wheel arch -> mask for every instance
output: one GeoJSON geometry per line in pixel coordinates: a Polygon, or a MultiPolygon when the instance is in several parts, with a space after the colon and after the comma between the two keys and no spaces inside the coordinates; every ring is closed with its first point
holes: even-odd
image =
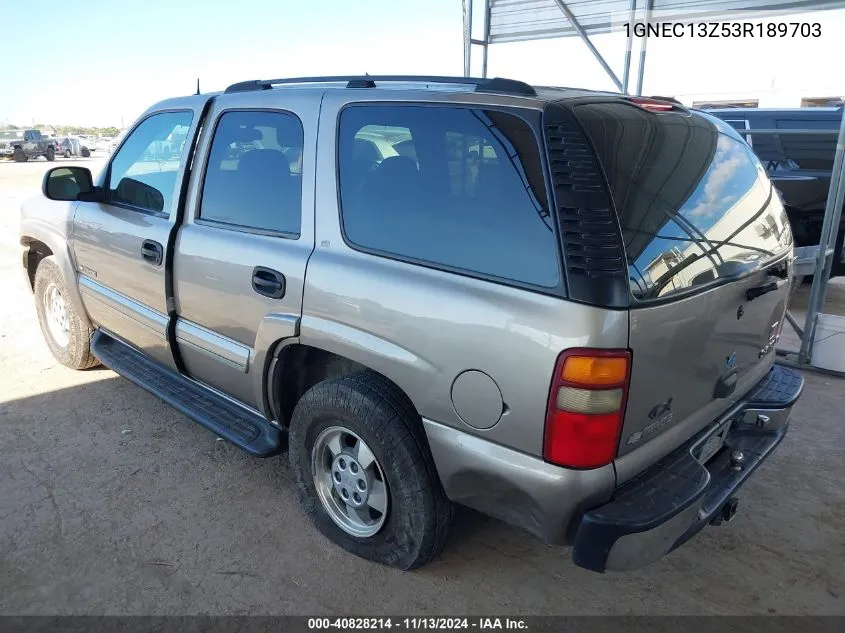
{"type": "Polygon", "coordinates": [[[35,280],[35,273],[38,266],[43,259],[54,254],[52,249],[43,241],[27,236],[23,236],[20,243],[24,246],[23,261],[22,261],[29,283],[30,290],[34,290],[35,280]]]}
{"type": "Polygon", "coordinates": [[[284,427],[288,425],[295,407],[301,397],[313,386],[328,379],[363,371],[370,371],[388,381],[410,404],[422,425],[419,409],[414,404],[408,392],[387,375],[357,358],[331,351],[322,347],[302,342],[298,337],[277,341],[268,357],[264,383],[267,413],[284,427]]]}
{"type": "Polygon", "coordinates": [[[65,283],[71,303],[85,326],[92,327],[78,288],[76,276],[69,247],[63,237],[32,222],[23,221],[20,242],[24,248],[23,263],[30,285],[30,289],[34,289],[34,281],[37,267],[45,257],[53,256],[65,283]]]}

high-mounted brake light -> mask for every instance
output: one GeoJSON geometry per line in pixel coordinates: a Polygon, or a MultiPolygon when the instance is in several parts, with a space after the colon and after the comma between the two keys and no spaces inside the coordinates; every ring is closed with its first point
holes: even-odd
{"type": "Polygon", "coordinates": [[[676,109],[677,105],[671,102],[655,99],[636,97],[626,99],[631,103],[649,111],[656,112],[670,112],[676,109]]]}
{"type": "Polygon", "coordinates": [[[631,366],[631,355],[629,350],[569,349],[558,357],[550,390],[544,437],[544,458],[551,463],[572,468],[596,468],[610,463],[616,455],[625,409],[631,366]]]}

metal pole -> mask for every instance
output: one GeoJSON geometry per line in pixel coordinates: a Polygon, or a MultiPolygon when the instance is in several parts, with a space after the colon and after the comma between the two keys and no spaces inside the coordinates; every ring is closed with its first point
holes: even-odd
{"type": "Polygon", "coordinates": [[[628,90],[630,74],[630,69],[633,39],[633,26],[635,22],[637,0],[631,0],[629,22],[629,32],[627,38],[627,42],[624,63],[622,85],[622,92],[628,95],[628,90]]]}
{"type": "Polygon", "coordinates": [[[487,77],[488,50],[490,35],[490,9],[489,0],[484,0],[484,25],[483,36],[482,65],[482,71],[481,75],[483,79],[487,77]]]}
{"type": "Polygon", "coordinates": [[[742,136],[767,135],[799,135],[804,136],[808,135],[813,136],[831,136],[837,132],[831,129],[780,129],[774,128],[770,129],[764,128],[759,129],[747,129],[737,130],[742,136]]]}
{"type": "Polygon", "coordinates": [[[644,22],[645,29],[641,41],[641,47],[640,54],[638,75],[636,93],[637,96],[642,96],[642,91],[645,67],[647,43],[647,30],[650,20],[653,3],[653,0],[647,0],[644,22]]]}
{"type": "Polygon", "coordinates": [[[472,4],[473,0],[464,0],[464,57],[464,76],[467,77],[471,76],[471,44],[472,22],[472,4]]]}
{"type": "Polygon", "coordinates": [[[817,316],[824,306],[827,287],[833,261],[836,255],[835,250],[845,193],[845,110],[843,113],[835,153],[830,186],[825,209],[825,213],[810,298],[808,305],[799,357],[799,363],[809,362],[812,352],[817,316]]]}
{"type": "Polygon", "coordinates": [[[554,0],[557,5],[567,18],[575,30],[614,83],[618,90],[622,91],[622,84],[616,75],[593,44],[580,24],[574,15],[563,0],[554,0]]]}

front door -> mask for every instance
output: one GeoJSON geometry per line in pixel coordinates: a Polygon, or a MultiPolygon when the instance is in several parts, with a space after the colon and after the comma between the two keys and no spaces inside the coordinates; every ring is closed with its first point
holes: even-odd
{"type": "Polygon", "coordinates": [[[206,160],[195,168],[185,221],[178,233],[174,264],[175,293],[178,316],[176,336],[181,356],[189,376],[259,409],[264,367],[262,354],[277,339],[295,335],[301,311],[306,264],[313,249],[313,198],[317,113],[312,101],[300,96],[271,91],[261,95],[261,110],[246,108],[256,100],[255,93],[224,95],[215,100],[198,153],[206,160]]]}
{"type": "Polygon", "coordinates": [[[73,244],[82,298],[90,317],[95,324],[139,348],[163,364],[174,367],[173,358],[166,339],[167,313],[165,294],[165,249],[175,220],[178,201],[178,186],[185,168],[186,143],[173,141],[192,137],[203,102],[198,98],[198,108],[154,113],[141,120],[129,134],[100,177],[98,184],[106,190],[105,202],[79,202],[75,213],[73,232],[73,244]]]}

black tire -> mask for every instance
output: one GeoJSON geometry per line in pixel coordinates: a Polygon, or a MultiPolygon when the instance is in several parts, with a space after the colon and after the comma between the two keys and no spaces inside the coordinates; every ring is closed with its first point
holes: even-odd
{"type": "Polygon", "coordinates": [[[51,162],[55,160],[55,149],[51,146],[49,147],[48,147],[45,153],[45,158],[48,159],[46,160],[51,162]]]}
{"type": "Polygon", "coordinates": [[[71,158],[72,154],[70,149],[65,149],[64,152],[64,158],[68,159],[71,158]]]}
{"type": "Polygon", "coordinates": [[[299,499],[306,513],[320,532],[346,550],[365,559],[408,570],[424,565],[438,555],[448,538],[454,521],[454,507],[445,495],[429,450],[420,418],[405,394],[381,375],[367,370],[327,380],[312,387],[298,402],[291,420],[289,436],[289,458],[295,475],[299,499]],[[373,537],[361,538],[350,535],[335,523],[326,510],[317,493],[312,472],[311,452],[318,435],[328,427],[339,425],[348,428],[366,442],[381,466],[387,481],[389,503],[384,525],[373,537]]]}
{"type": "Polygon", "coordinates": [[[22,148],[16,147],[13,152],[13,158],[15,162],[27,162],[28,158],[22,148]]]}
{"type": "Polygon", "coordinates": [[[60,363],[70,368],[80,370],[96,366],[100,363],[90,351],[90,341],[93,330],[86,325],[76,312],[69,298],[68,290],[54,256],[50,256],[41,260],[36,270],[34,288],[35,303],[40,327],[45,340],[55,359],[60,363]],[[64,298],[69,332],[67,345],[63,345],[54,338],[47,323],[45,303],[46,292],[51,286],[55,286],[64,298]]]}
{"type": "Polygon", "coordinates": [[[81,153],[82,157],[86,158],[90,157],[91,153],[89,149],[87,148],[82,148],[81,153]]]}

